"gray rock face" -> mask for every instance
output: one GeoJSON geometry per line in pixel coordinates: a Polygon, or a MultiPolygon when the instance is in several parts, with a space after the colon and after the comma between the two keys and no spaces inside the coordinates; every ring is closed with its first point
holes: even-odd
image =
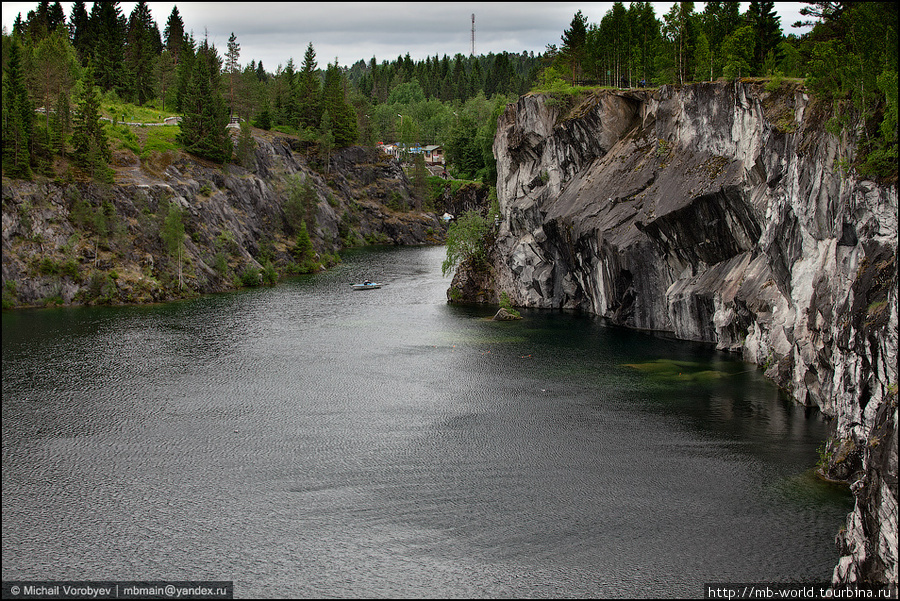
{"type": "Polygon", "coordinates": [[[835,572],[836,581],[897,582],[897,456],[896,433],[897,407],[897,186],[861,180],[841,169],[856,153],[852,134],[839,140],[823,130],[824,117],[800,88],[783,87],[773,93],[753,85],[716,83],[638,92],[600,91],[566,114],[546,96],[524,96],[500,117],[493,150],[498,162],[498,195],[503,217],[494,254],[495,296],[503,289],[518,306],[582,309],[630,327],[669,332],[683,339],[710,342],[766,367],[766,373],[802,404],[818,406],[835,421],[832,449],[849,442],[857,447],[862,466],[849,475],[858,502],[839,543],[845,555],[835,572]]]}
{"type": "Polygon", "coordinates": [[[103,302],[113,304],[165,301],[185,295],[233,289],[236,276],[249,269],[262,270],[268,260],[282,268],[291,263],[296,234],[287,225],[285,210],[290,186],[299,180],[311,183],[315,226],[309,232],[318,253],[333,253],[351,245],[371,243],[405,245],[442,243],[446,228],[438,216],[415,206],[409,180],[397,161],[372,148],[350,147],[333,153],[327,170],[321,165],[315,170],[297,140],[257,132],[252,163],[247,169],[233,164],[215,165],[178,152],[145,163],[118,156],[115,184],[3,181],[2,242],[2,284],[5,307],[40,305],[49,301],[64,304],[103,302]],[[178,204],[185,216],[183,288],[172,276],[176,270],[159,233],[170,202],[178,204]],[[96,226],[98,214],[106,215],[103,228],[96,226]]]}

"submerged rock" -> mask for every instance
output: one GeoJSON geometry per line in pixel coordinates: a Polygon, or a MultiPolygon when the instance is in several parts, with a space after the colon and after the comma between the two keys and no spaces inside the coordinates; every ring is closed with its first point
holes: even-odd
{"type": "Polygon", "coordinates": [[[492,319],[495,321],[511,321],[518,320],[522,319],[521,315],[515,314],[506,309],[501,307],[497,312],[492,319]]]}

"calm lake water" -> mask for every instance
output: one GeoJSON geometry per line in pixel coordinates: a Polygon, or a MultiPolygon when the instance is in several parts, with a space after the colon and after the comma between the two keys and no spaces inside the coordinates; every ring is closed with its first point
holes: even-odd
{"type": "Polygon", "coordinates": [[[821,582],[829,580],[838,555],[833,540],[851,507],[848,493],[817,482],[811,473],[829,425],[816,413],[792,404],[753,367],[706,347],[606,326],[597,319],[568,313],[525,311],[523,322],[491,323],[489,309],[447,305],[448,278],[440,276],[443,247],[354,251],[333,271],[264,288],[151,307],[55,309],[9,312],[2,315],[2,579],[117,580],[233,580],[237,597],[702,597],[705,582],[821,582]],[[349,284],[367,277],[387,284],[378,291],[351,291],[349,284]]]}

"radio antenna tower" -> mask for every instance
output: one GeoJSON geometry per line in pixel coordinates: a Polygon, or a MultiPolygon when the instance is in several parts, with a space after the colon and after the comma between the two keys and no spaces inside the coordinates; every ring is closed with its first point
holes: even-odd
{"type": "Polygon", "coordinates": [[[472,21],[471,38],[471,56],[475,57],[474,56],[475,52],[475,15],[474,12],[471,16],[472,21]]]}

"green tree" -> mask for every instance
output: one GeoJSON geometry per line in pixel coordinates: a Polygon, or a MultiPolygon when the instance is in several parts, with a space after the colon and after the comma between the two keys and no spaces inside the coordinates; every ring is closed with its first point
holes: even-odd
{"type": "Polygon", "coordinates": [[[92,51],[90,55],[94,66],[96,84],[104,91],[115,90],[120,93],[124,92],[123,87],[125,70],[124,65],[124,57],[126,26],[126,21],[120,10],[119,1],[113,2],[94,2],[90,15],[90,29],[92,33],[91,45],[92,51]]]}
{"type": "Polygon", "coordinates": [[[110,179],[111,175],[108,164],[111,159],[111,154],[106,133],[100,118],[100,98],[95,84],[93,66],[89,63],[80,82],[81,90],[77,103],[73,124],[72,143],[76,164],[96,178],[106,181],[110,179]]]}
{"type": "Polygon", "coordinates": [[[86,66],[89,57],[91,53],[92,36],[90,29],[90,20],[83,1],[78,1],[73,3],[72,10],[70,15],[69,28],[71,31],[71,40],[82,66],[86,66]]]}
{"type": "Polygon", "coordinates": [[[236,158],[239,164],[248,169],[252,167],[254,163],[253,151],[256,145],[251,133],[251,124],[245,120],[240,123],[240,133],[236,150],[236,158]]]}
{"type": "Polygon", "coordinates": [[[146,2],[141,1],[137,3],[128,20],[124,58],[124,63],[126,75],[125,80],[128,91],[128,96],[140,107],[154,96],[154,66],[156,62],[157,50],[161,45],[158,30],[146,2]]]}
{"type": "Polygon", "coordinates": [[[670,10],[664,17],[663,31],[673,51],[675,62],[675,69],[674,80],[681,85],[690,79],[691,32],[690,30],[694,7],[694,2],[675,2],[670,10]]]}
{"type": "Polygon", "coordinates": [[[582,74],[581,69],[581,65],[585,55],[585,48],[587,37],[587,19],[579,9],[571,21],[569,29],[565,30],[561,38],[563,43],[560,54],[567,60],[571,69],[573,86],[576,81],[581,79],[582,74]]]}
{"type": "Polygon", "coordinates": [[[173,63],[177,65],[180,60],[182,51],[186,42],[184,31],[184,24],[180,16],[177,6],[174,6],[169,16],[164,30],[165,48],[171,55],[173,63]]]}
{"type": "Polygon", "coordinates": [[[345,82],[339,66],[337,62],[329,65],[326,71],[322,95],[322,107],[323,115],[326,111],[330,116],[335,147],[342,148],[354,144],[358,138],[358,127],[356,113],[346,97],[345,82]]]}
{"type": "Polygon", "coordinates": [[[299,74],[298,99],[298,106],[300,122],[303,127],[314,129],[318,127],[321,121],[320,96],[320,82],[317,72],[316,54],[313,45],[309,42],[299,74]]]}
{"type": "Polygon", "coordinates": [[[157,93],[160,99],[162,109],[167,110],[168,103],[171,103],[171,95],[167,103],[167,96],[169,92],[177,84],[177,79],[176,66],[172,55],[167,49],[160,54],[155,63],[154,71],[157,93]]]}
{"type": "Polygon", "coordinates": [[[780,18],[775,10],[775,3],[752,1],[748,9],[747,16],[754,33],[754,51],[752,69],[756,75],[771,75],[781,58],[779,47],[782,37],[780,18]]]}
{"type": "Polygon", "coordinates": [[[326,109],[323,114],[318,136],[317,139],[320,158],[323,159],[325,167],[324,171],[328,175],[330,168],[330,156],[336,145],[332,121],[329,113],[326,109]]]}
{"type": "Polygon", "coordinates": [[[180,205],[176,202],[170,201],[160,234],[162,240],[170,257],[177,262],[177,268],[179,288],[184,288],[183,273],[184,237],[185,230],[184,223],[184,213],[180,205]]]}
{"type": "Polygon", "coordinates": [[[288,180],[286,193],[287,197],[283,209],[286,222],[290,231],[299,232],[302,225],[309,223],[310,227],[315,227],[315,213],[318,197],[309,177],[303,177],[296,175],[288,180]]]}
{"type": "Polygon", "coordinates": [[[3,168],[7,175],[15,178],[30,179],[32,175],[30,165],[31,161],[30,140],[33,128],[34,110],[27,93],[19,43],[14,37],[10,45],[3,84],[3,168]]]}
{"type": "Polygon", "coordinates": [[[466,261],[472,261],[476,267],[485,265],[487,254],[487,237],[490,232],[490,222],[477,211],[473,210],[462,214],[449,228],[446,241],[447,251],[446,257],[442,265],[442,274],[445,276],[460,264],[466,261]]]}
{"type": "Polygon", "coordinates": [[[755,46],[753,29],[749,26],[745,26],[737,29],[724,40],[722,47],[722,53],[724,61],[723,75],[729,79],[738,78],[749,75],[755,46]]]}
{"type": "Polygon", "coordinates": [[[229,121],[228,111],[221,93],[220,80],[220,72],[221,62],[214,47],[204,41],[199,48],[195,59],[189,88],[185,97],[183,109],[184,113],[177,139],[187,152],[220,163],[226,163],[232,156],[233,144],[227,129],[229,121]]]}
{"type": "Polygon", "coordinates": [[[238,79],[239,69],[240,44],[237,43],[237,39],[234,33],[232,32],[228,42],[225,64],[225,72],[227,73],[229,82],[229,114],[234,116],[235,110],[235,93],[236,83],[238,79]]]}
{"type": "Polygon", "coordinates": [[[68,31],[65,25],[61,25],[35,45],[33,53],[31,70],[37,94],[42,100],[48,133],[51,109],[57,102],[59,94],[71,90],[78,72],[78,60],[75,50],[69,42],[68,31]]]}

